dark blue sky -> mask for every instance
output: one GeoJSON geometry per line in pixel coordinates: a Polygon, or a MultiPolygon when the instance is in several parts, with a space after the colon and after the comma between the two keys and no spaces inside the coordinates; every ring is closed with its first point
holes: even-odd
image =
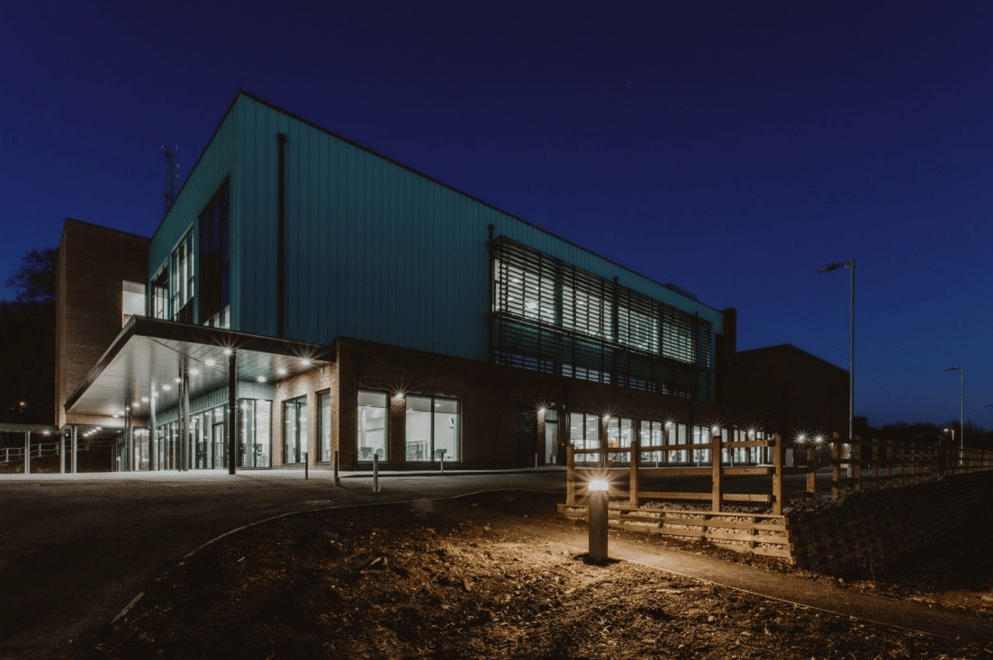
{"type": "Polygon", "coordinates": [[[149,236],[161,218],[162,144],[178,145],[184,179],[239,87],[663,282],[675,282],[717,308],[738,307],[740,350],[788,342],[846,368],[849,360],[848,271],[816,274],[818,266],[854,257],[858,260],[856,410],[876,425],[900,420],[945,422],[958,417],[959,377],[944,367],[966,366],[966,420],[993,427],[993,353],[990,349],[993,226],[990,222],[993,122],[993,6],[988,3],[845,2],[604,4],[598,12],[576,5],[436,3],[172,3],[34,2],[6,8],[0,31],[0,54],[5,65],[0,111],[4,134],[0,172],[0,270],[5,280],[28,249],[57,245],[66,215],[149,236]]]}

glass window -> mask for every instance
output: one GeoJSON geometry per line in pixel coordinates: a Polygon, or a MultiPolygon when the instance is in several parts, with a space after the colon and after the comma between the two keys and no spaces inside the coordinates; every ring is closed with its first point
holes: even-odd
{"type": "Polygon", "coordinates": [[[332,433],[332,421],[331,400],[330,391],[318,392],[318,411],[319,417],[318,424],[319,428],[318,441],[318,461],[327,462],[331,461],[332,433]]]}
{"type": "Polygon", "coordinates": [[[243,467],[270,467],[269,449],[270,445],[271,400],[242,400],[239,407],[240,417],[239,465],[243,467]]]}
{"type": "Polygon", "coordinates": [[[359,390],[358,401],[357,445],[359,461],[372,461],[375,454],[381,460],[389,460],[388,451],[388,399],[386,393],[359,390]]]}
{"type": "Polygon", "coordinates": [[[307,403],[306,396],[284,401],[284,438],[285,448],[284,463],[299,463],[303,461],[303,455],[307,448],[307,403]]]}
{"type": "Polygon", "coordinates": [[[432,403],[429,397],[412,396],[408,395],[406,399],[406,448],[405,453],[407,461],[428,461],[432,459],[431,436],[432,412],[432,403]]]}
{"type": "Polygon", "coordinates": [[[433,457],[438,460],[453,461],[460,461],[460,445],[459,438],[460,424],[459,401],[450,399],[435,399],[433,405],[434,409],[433,430],[433,457]]]}
{"type": "Polygon", "coordinates": [[[229,323],[228,314],[230,299],[230,186],[229,181],[225,181],[220,189],[199,216],[200,235],[200,319],[204,324],[220,327],[227,327],[229,323]]]}
{"type": "Polygon", "coordinates": [[[460,461],[460,415],[459,400],[408,395],[406,399],[406,461],[460,461]]]}
{"type": "Polygon", "coordinates": [[[168,307],[169,303],[168,282],[167,269],[163,268],[160,272],[153,280],[152,286],[153,290],[152,317],[159,319],[169,319],[169,313],[168,307]]]}
{"type": "Polygon", "coordinates": [[[193,321],[194,273],[193,244],[193,232],[189,232],[181,239],[171,256],[172,272],[172,308],[173,320],[191,324],[193,321]]]}

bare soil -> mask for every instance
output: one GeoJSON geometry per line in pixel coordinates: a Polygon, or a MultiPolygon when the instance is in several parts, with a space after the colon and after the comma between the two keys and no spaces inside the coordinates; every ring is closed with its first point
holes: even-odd
{"type": "MultiPolygon", "coordinates": [[[[598,658],[800,659],[817,658],[989,658],[993,650],[828,614],[676,576],[635,564],[592,565],[556,544],[535,540],[501,526],[486,525],[484,514],[465,517],[442,514],[425,505],[397,504],[321,511],[286,517],[240,531],[210,545],[153,583],[126,616],[74,644],[73,657],[125,659],[174,658],[306,659],[311,658],[528,658],[538,660],[598,658]]],[[[478,495],[465,502],[467,511],[497,510],[557,525],[577,524],[553,517],[556,495],[502,493],[478,495]]],[[[899,583],[875,580],[851,585],[909,598],[918,593],[899,583]]],[[[696,546],[695,551],[713,552],[773,570],[797,572],[785,565],[696,546]]]]}

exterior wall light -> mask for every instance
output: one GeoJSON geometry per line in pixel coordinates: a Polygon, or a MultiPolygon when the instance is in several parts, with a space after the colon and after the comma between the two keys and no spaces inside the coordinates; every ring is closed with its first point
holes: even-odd
{"type": "Polygon", "coordinates": [[[821,444],[824,442],[824,438],[819,435],[814,438],[814,442],[817,444],[821,444]]]}
{"type": "Polygon", "coordinates": [[[608,558],[608,492],[609,484],[605,479],[592,479],[587,486],[590,493],[588,509],[589,517],[589,545],[588,560],[593,563],[605,563],[608,558]]]}

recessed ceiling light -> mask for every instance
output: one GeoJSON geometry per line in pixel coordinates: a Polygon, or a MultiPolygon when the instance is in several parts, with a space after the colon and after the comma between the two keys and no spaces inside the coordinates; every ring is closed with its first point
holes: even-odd
{"type": "Polygon", "coordinates": [[[262,383],[266,382],[266,381],[265,377],[261,376],[258,376],[256,380],[258,381],[256,382],[262,383]]]}
{"type": "Polygon", "coordinates": [[[141,398],[141,401],[146,403],[149,402],[149,398],[146,396],[141,398]]]}
{"type": "Polygon", "coordinates": [[[179,377],[175,377],[174,380],[175,383],[181,383],[181,378],[179,377]]]}
{"type": "Polygon", "coordinates": [[[195,368],[193,368],[189,370],[190,375],[195,376],[199,375],[199,370],[195,368]]]}
{"type": "Polygon", "coordinates": [[[301,364],[304,366],[310,366],[311,362],[311,360],[306,358],[302,358],[304,359],[301,359],[301,364]]]}
{"type": "Polygon", "coordinates": [[[211,367],[215,366],[216,362],[215,360],[211,359],[206,359],[205,362],[206,366],[211,367]]]}
{"type": "Polygon", "coordinates": [[[170,391],[171,389],[171,385],[165,384],[161,388],[165,391],[170,391]]]}
{"type": "Polygon", "coordinates": [[[225,353],[223,354],[230,356],[232,353],[232,349],[228,348],[225,348],[223,352],[225,353]]]}
{"type": "Polygon", "coordinates": [[[284,368],[279,368],[276,372],[280,375],[285,375],[287,374],[287,370],[284,368]]]}

